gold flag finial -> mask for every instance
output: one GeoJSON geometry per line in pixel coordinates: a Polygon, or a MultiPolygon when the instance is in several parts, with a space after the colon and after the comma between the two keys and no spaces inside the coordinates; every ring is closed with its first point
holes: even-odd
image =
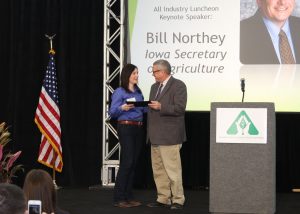
{"type": "Polygon", "coordinates": [[[55,52],[52,45],[52,42],[53,38],[57,35],[55,34],[51,36],[50,36],[46,34],[45,33],[45,37],[47,37],[49,39],[50,43],[50,49],[49,53],[54,55],[55,53],[55,52]]]}

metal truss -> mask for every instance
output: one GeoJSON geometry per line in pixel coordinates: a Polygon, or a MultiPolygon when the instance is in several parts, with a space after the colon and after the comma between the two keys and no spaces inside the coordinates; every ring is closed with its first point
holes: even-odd
{"type": "Polygon", "coordinates": [[[113,86],[116,85],[118,86],[120,73],[123,66],[124,60],[125,34],[124,26],[125,20],[125,0],[104,0],[104,52],[103,75],[103,116],[102,149],[102,165],[101,174],[102,186],[114,186],[116,176],[119,168],[120,148],[116,129],[114,125],[110,122],[110,118],[108,114],[110,99],[110,97],[114,90],[113,86]]]}

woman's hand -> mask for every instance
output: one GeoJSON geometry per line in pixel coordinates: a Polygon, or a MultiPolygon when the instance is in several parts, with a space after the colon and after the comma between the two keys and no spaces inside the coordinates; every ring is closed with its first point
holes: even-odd
{"type": "Polygon", "coordinates": [[[121,108],[123,111],[128,111],[133,108],[134,108],[134,104],[126,104],[126,103],[122,105],[121,108]]]}

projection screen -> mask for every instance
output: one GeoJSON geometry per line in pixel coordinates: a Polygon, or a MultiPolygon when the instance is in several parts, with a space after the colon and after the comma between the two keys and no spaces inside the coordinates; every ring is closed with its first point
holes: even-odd
{"type": "MultiPolygon", "coordinates": [[[[248,57],[242,53],[249,53],[251,46],[247,46],[246,50],[242,50],[243,44],[245,35],[241,33],[241,21],[254,16],[257,10],[256,0],[174,0],[128,0],[129,42],[128,56],[130,62],[138,66],[139,70],[139,85],[147,101],[151,85],[155,82],[152,73],[152,63],[158,59],[167,59],[171,64],[174,77],[183,80],[187,86],[188,94],[187,111],[210,111],[210,102],[237,102],[242,100],[242,95],[240,83],[241,78],[245,78],[245,102],[275,102],[276,112],[300,112],[300,67],[297,63],[284,65],[277,62],[272,62],[268,60],[269,53],[257,58],[262,59],[267,63],[243,60],[248,57]]],[[[292,16],[300,17],[300,0],[296,0],[296,4],[292,16]]],[[[294,55],[298,53],[300,39],[294,39],[294,55]]],[[[300,27],[296,30],[300,36],[300,27]]],[[[262,50],[256,54],[262,54],[262,50]]]]}

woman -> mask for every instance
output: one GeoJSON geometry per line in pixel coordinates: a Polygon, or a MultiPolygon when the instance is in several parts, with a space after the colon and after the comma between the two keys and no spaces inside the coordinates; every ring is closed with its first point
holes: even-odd
{"type": "Polygon", "coordinates": [[[42,205],[42,212],[44,212],[48,214],[52,213],[57,214],[67,214],[69,213],[60,209],[56,206],[56,191],[51,177],[46,171],[39,169],[33,169],[26,175],[23,187],[24,194],[27,201],[28,203],[28,200],[40,200],[42,205]]]}
{"type": "Polygon", "coordinates": [[[143,107],[135,107],[134,104],[126,104],[126,101],[143,101],[144,99],[140,89],[137,85],[138,81],[138,68],[134,65],[128,64],[122,69],[121,76],[121,86],[115,90],[112,96],[112,101],[109,113],[112,118],[116,118],[118,122],[117,128],[121,149],[120,165],[114,188],[114,206],[125,208],[130,207],[140,206],[142,203],[133,199],[132,189],[135,169],[142,146],[143,142],[143,114],[147,109],[143,107]]]}

